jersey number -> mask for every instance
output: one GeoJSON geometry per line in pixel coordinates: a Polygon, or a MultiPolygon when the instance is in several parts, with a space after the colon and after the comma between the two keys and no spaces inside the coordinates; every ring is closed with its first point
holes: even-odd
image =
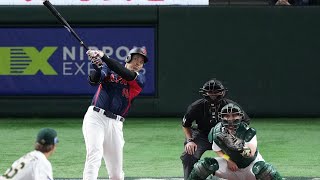
{"type": "Polygon", "coordinates": [[[122,96],[127,97],[125,98],[129,98],[129,93],[128,89],[124,88],[123,88],[122,92],[122,96]]]}
{"type": "Polygon", "coordinates": [[[11,168],[7,170],[3,176],[8,179],[12,179],[17,173],[18,171],[24,168],[25,164],[26,163],[22,162],[19,164],[16,165],[18,166],[12,167],[11,168]]]}

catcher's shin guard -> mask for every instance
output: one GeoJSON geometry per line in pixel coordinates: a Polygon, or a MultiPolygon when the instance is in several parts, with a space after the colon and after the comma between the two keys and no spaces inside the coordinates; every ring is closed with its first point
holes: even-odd
{"type": "Polygon", "coordinates": [[[282,178],[281,176],[274,167],[270,164],[263,161],[259,161],[255,163],[252,168],[253,173],[254,173],[257,180],[282,180],[282,178]]]}
{"type": "Polygon", "coordinates": [[[193,169],[190,174],[188,178],[188,180],[204,180],[211,174],[215,174],[215,170],[216,172],[219,168],[219,165],[216,159],[215,158],[211,158],[207,157],[202,160],[200,160],[195,164],[193,169]]]}

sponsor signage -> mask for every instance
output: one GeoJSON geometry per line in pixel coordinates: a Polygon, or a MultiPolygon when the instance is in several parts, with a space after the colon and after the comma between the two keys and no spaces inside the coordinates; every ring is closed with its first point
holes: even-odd
{"type": "MultiPolygon", "coordinates": [[[[0,80],[1,84],[0,89],[0,95],[92,95],[95,91],[97,87],[91,87],[87,82],[88,75],[92,69],[90,61],[85,53],[87,52],[80,44],[66,29],[56,27],[44,28],[39,27],[35,28],[0,28],[0,80]]],[[[143,96],[151,96],[155,95],[156,74],[155,69],[155,27],[93,27],[79,27],[74,29],[90,48],[103,50],[107,55],[123,64],[125,63],[126,56],[130,49],[136,46],[144,46],[147,50],[149,60],[142,71],[146,77],[146,84],[142,92],[143,96]]]]}

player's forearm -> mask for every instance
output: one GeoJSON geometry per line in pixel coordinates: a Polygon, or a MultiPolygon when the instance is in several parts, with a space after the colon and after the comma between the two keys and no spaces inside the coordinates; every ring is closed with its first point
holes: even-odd
{"type": "Polygon", "coordinates": [[[183,129],[183,131],[185,135],[186,139],[188,139],[192,138],[192,132],[190,127],[182,127],[183,129]]]}
{"type": "Polygon", "coordinates": [[[228,161],[230,160],[230,157],[222,151],[215,151],[215,152],[219,157],[223,158],[228,161]]]}
{"type": "Polygon", "coordinates": [[[131,81],[135,79],[137,75],[137,73],[131,71],[126,68],[121,64],[117,61],[108,57],[108,56],[105,55],[101,58],[103,62],[105,62],[110,69],[119,75],[124,79],[128,81],[131,81]]]}

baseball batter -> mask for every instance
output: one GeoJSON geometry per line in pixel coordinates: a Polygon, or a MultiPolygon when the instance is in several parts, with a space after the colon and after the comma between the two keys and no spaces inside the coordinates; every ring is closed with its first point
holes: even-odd
{"type": "Polygon", "coordinates": [[[229,103],[223,107],[219,113],[219,117],[221,120],[210,132],[208,137],[209,141],[213,143],[212,148],[219,157],[215,158],[205,158],[196,163],[189,177],[189,180],[205,180],[211,173],[218,177],[230,180],[281,180],[282,178],[275,168],[270,164],[265,162],[257,148],[257,142],[256,131],[254,128],[250,128],[247,124],[241,122],[244,116],[243,112],[237,104],[229,103]]]}
{"type": "Polygon", "coordinates": [[[97,180],[99,169],[101,165],[101,159],[103,158],[105,162],[109,177],[109,179],[116,180],[124,180],[123,163],[123,147],[125,142],[123,136],[123,123],[127,114],[133,99],[142,91],[145,83],[145,79],[144,75],[139,73],[143,66],[148,61],[146,49],[143,47],[135,47],[129,51],[125,61],[126,62],[125,66],[121,65],[118,61],[112,59],[107,56],[100,50],[88,50],[87,53],[94,69],[89,76],[89,82],[92,86],[97,84],[98,88],[84,117],[82,130],[83,132],[87,153],[83,175],[83,180],[97,180]]]}
{"type": "Polygon", "coordinates": [[[28,153],[20,158],[14,162],[10,168],[1,176],[0,175],[0,180],[53,180],[53,176],[51,163],[46,159],[55,151],[56,145],[58,142],[57,134],[55,130],[50,128],[43,128],[38,133],[35,146],[35,150],[28,153]]]}

